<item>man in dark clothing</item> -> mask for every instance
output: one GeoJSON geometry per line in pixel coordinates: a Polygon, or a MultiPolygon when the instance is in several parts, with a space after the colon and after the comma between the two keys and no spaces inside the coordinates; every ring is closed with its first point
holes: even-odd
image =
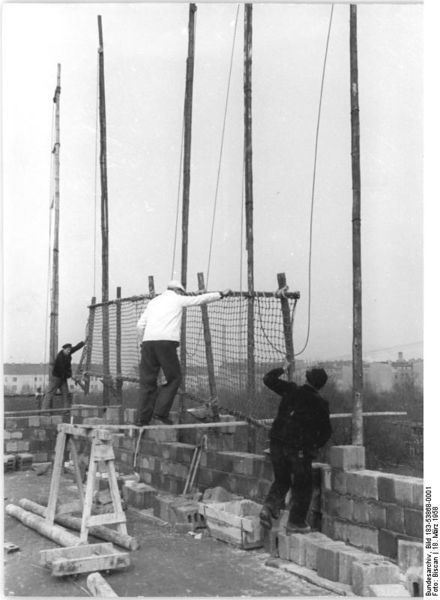
{"type": "Polygon", "coordinates": [[[84,346],[86,342],[82,341],[73,347],[70,343],[63,344],[61,351],[57,355],[52,372],[52,378],[50,387],[43,400],[42,407],[44,409],[53,408],[53,397],[58,389],[61,389],[63,400],[63,406],[68,407],[69,405],[67,380],[72,376],[72,370],[71,366],[72,360],[72,354],[84,346]]]}
{"type": "Polygon", "coordinates": [[[312,470],[312,459],[316,457],[318,449],[326,443],[331,435],[328,402],[319,394],[319,390],[324,386],[327,380],[327,375],[324,369],[314,368],[306,372],[307,383],[301,386],[279,378],[285,371],[284,367],[270,370],[262,379],[267,387],[281,396],[281,402],[270,432],[270,453],[274,474],[274,481],[269,491],[260,515],[261,524],[270,529],[273,519],[277,519],[284,505],[286,494],[290,488],[292,497],[288,523],[286,529],[287,533],[307,533],[311,529],[305,521],[313,492],[312,470]]]}

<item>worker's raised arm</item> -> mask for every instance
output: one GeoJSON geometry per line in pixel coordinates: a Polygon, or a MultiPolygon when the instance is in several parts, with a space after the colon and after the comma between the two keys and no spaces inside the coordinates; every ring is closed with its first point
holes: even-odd
{"type": "Polygon", "coordinates": [[[231,291],[228,289],[220,292],[213,292],[201,294],[194,296],[179,296],[180,301],[181,305],[186,307],[195,306],[206,304],[219,300],[230,295],[231,291]]]}
{"type": "Polygon", "coordinates": [[[286,370],[282,367],[271,370],[263,377],[263,383],[270,389],[276,393],[281,396],[286,393],[294,387],[296,387],[295,383],[279,379],[286,370]]]}

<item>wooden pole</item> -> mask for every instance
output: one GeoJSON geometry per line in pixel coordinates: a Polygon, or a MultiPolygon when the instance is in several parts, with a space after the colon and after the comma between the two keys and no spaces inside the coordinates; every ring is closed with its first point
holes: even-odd
{"type": "Polygon", "coordinates": [[[122,369],[122,316],[121,293],[121,287],[118,286],[116,289],[116,296],[117,300],[116,307],[116,369],[117,373],[116,386],[116,395],[119,403],[122,404],[122,393],[123,381],[120,376],[122,369]]]}
{"type": "MultiPolygon", "coordinates": [[[[281,292],[280,295],[281,308],[283,321],[283,325],[286,353],[286,358],[289,363],[287,371],[288,379],[291,382],[294,370],[294,349],[292,327],[289,308],[289,303],[287,298],[281,292]]],[[[278,273],[277,279],[279,291],[286,287],[286,277],[285,273],[278,273]]]]}
{"type": "MultiPolygon", "coordinates": [[[[215,376],[214,363],[212,347],[212,341],[209,320],[208,309],[207,305],[201,305],[202,319],[204,333],[205,347],[208,375],[210,394],[210,405],[214,420],[219,420],[218,400],[215,376]]],[[[198,273],[198,284],[199,290],[203,291],[205,290],[205,286],[203,273],[198,273]]]]}
{"type": "MultiPolygon", "coordinates": [[[[190,183],[191,151],[192,127],[192,111],[194,68],[195,36],[195,14],[197,9],[196,5],[191,3],[189,7],[188,44],[188,51],[186,65],[186,81],[184,111],[184,145],[183,168],[182,224],[182,246],[181,269],[181,282],[186,290],[187,282],[188,254],[189,203],[190,199],[190,183]]],[[[186,361],[186,312],[184,308],[182,318],[180,352],[180,358],[182,373],[182,382],[181,387],[185,391],[186,361]]]]}
{"type": "Polygon", "coordinates": [[[107,303],[109,298],[108,288],[109,284],[109,278],[108,247],[109,243],[108,236],[109,229],[108,216],[108,191],[107,168],[106,120],[105,86],[104,73],[104,57],[102,24],[101,15],[98,15],[98,22],[99,44],[98,54],[99,60],[99,112],[100,134],[100,164],[101,186],[101,223],[102,245],[102,315],[103,371],[103,405],[107,406],[110,402],[110,359],[109,336],[109,311],[107,303]]]}
{"type": "Polygon", "coordinates": [[[153,276],[149,276],[148,278],[148,282],[149,294],[152,299],[155,295],[155,289],[154,278],[153,276]]]}
{"type": "Polygon", "coordinates": [[[5,509],[7,514],[14,517],[30,528],[34,529],[42,535],[54,541],[62,546],[67,547],[79,545],[80,539],[76,536],[64,530],[62,527],[48,523],[44,518],[29,512],[20,507],[10,504],[5,509]]]}
{"type": "Polygon", "coordinates": [[[91,305],[89,308],[89,315],[87,331],[86,363],[85,369],[86,373],[85,378],[85,383],[84,392],[86,396],[89,393],[90,389],[90,377],[89,373],[91,365],[93,346],[94,329],[95,311],[94,305],[96,304],[96,298],[94,295],[91,300],[91,305]]]}
{"type": "Polygon", "coordinates": [[[351,117],[352,175],[353,199],[352,214],[353,274],[353,406],[352,431],[352,444],[357,445],[363,445],[363,437],[362,398],[363,390],[362,336],[362,285],[361,262],[361,191],[359,102],[357,50],[357,6],[352,4],[350,8],[350,63],[351,117]]]}
{"type": "Polygon", "coordinates": [[[52,150],[54,171],[54,196],[53,200],[54,218],[54,231],[52,253],[52,277],[51,296],[49,358],[50,367],[49,379],[58,351],[59,287],[59,231],[60,209],[60,105],[61,83],[61,65],[57,64],[57,84],[53,100],[55,104],[55,142],[52,150]]]}
{"type": "Polygon", "coordinates": [[[255,345],[254,322],[254,264],[253,241],[253,173],[252,150],[252,4],[246,4],[244,20],[244,107],[245,187],[246,236],[247,260],[248,291],[249,293],[247,323],[247,370],[248,374],[247,381],[248,411],[250,412],[255,396],[255,345]]]}
{"type": "Polygon", "coordinates": [[[94,597],[101,597],[105,598],[112,597],[119,597],[112,588],[104,578],[99,572],[93,572],[88,575],[86,580],[88,589],[94,597]]]}
{"type": "MultiPolygon", "coordinates": [[[[89,534],[93,536],[116,544],[128,550],[137,550],[140,546],[139,541],[134,537],[124,534],[104,526],[96,525],[89,528],[89,534]]],[[[76,517],[66,514],[55,514],[55,522],[63,526],[80,532],[82,522],[80,517],[76,517]]],[[[45,517],[47,508],[31,500],[24,498],[18,501],[18,504],[24,509],[38,515],[45,517]]]]}

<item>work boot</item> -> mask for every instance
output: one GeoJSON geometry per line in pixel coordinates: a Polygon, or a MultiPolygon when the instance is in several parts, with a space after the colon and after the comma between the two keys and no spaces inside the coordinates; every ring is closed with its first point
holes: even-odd
{"type": "Polygon", "coordinates": [[[165,416],[154,415],[153,418],[160,422],[161,424],[172,425],[173,425],[173,422],[169,417],[165,416]]]}
{"type": "Polygon", "coordinates": [[[311,527],[304,521],[301,523],[294,523],[288,522],[286,526],[286,533],[287,535],[297,533],[305,534],[310,532],[311,531],[311,527]]]}

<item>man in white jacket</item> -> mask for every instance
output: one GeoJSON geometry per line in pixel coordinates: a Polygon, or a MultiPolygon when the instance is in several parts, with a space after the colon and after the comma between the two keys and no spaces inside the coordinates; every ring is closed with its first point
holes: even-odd
{"type": "Polygon", "coordinates": [[[180,364],[177,351],[180,341],[180,336],[183,307],[198,306],[220,300],[231,293],[229,289],[222,292],[214,292],[191,296],[187,296],[184,288],[179,281],[173,280],[168,285],[166,291],[150,301],[137,323],[137,329],[141,345],[141,359],[139,368],[140,380],[140,387],[137,425],[142,426],[148,425],[153,417],[166,424],[172,424],[169,415],[172,405],[182,379],[180,364]],[[161,367],[167,383],[158,387],[157,380],[161,367]]]}

